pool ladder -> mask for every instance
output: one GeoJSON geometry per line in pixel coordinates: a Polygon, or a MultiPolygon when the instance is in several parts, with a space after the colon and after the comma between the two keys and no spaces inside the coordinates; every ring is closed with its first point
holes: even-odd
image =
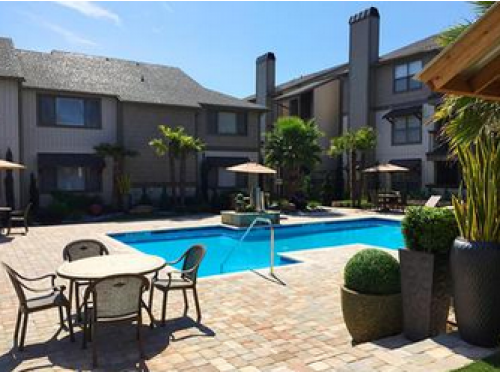
{"type": "Polygon", "coordinates": [[[236,248],[238,248],[248,235],[257,223],[263,223],[268,225],[270,229],[270,275],[274,277],[275,276],[274,272],[275,258],[274,253],[275,243],[274,245],[275,237],[274,228],[273,224],[271,220],[267,218],[263,218],[257,217],[251,224],[247,229],[236,245],[228,252],[224,259],[221,263],[221,273],[223,273],[223,267],[226,262],[231,256],[236,248]]]}

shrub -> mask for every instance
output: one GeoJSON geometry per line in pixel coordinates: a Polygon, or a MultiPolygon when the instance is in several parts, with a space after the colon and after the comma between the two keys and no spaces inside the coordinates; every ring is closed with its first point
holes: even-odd
{"type": "Polygon", "coordinates": [[[457,223],[452,211],[445,208],[417,207],[409,207],[402,222],[402,230],[405,241],[406,247],[411,250],[437,254],[447,254],[450,250],[455,239],[459,234],[457,223]]]}
{"type": "Polygon", "coordinates": [[[398,261],[391,255],[381,250],[375,249],[364,249],[352,257],[348,262],[344,270],[344,279],[345,287],[358,293],[380,295],[386,295],[400,293],[400,269],[398,261]]]}

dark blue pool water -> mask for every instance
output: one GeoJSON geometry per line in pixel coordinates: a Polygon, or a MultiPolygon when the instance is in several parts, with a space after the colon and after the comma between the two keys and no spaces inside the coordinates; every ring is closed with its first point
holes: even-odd
{"type": "MultiPolygon", "coordinates": [[[[207,254],[200,269],[200,276],[206,276],[269,267],[270,261],[270,253],[269,242],[270,233],[269,228],[254,228],[243,242],[239,242],[245,231],[244,229],[234,229],[222,226],[207,227],[111,234],[111,237],[144,253],[162,257],[167,260],[177,259],[186,249],[195,244],[203,244],[207,249],[207,254]]],[[[295,263],[281,254],[298,250],[304,250],[352,244],[361,244],[396,249],[404,246],[399,222],[391,220],[377,219],[357,219],[353,220],[294,225],[281,225],[275,227],[275,265],[280,266],[295,263]]]]}

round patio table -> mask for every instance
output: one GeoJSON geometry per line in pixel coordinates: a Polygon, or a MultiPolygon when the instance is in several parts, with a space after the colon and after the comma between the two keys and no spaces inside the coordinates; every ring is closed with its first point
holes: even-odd
{"type": "MultiPolygon", "coordinates": [[[[56,271],[57,275],[63,278],[73,281],[94,281],[109,276],[121,274],[129,274],[146,275],[160,270],[165,267],[167,261],[157,256],[134,254],[119,254],[117,255],[112,255],[92,257],[70,262],[64,262],[56,271]]],[[[152,328],[154,320],[149,306],[143,301],[142,303],[150,318],[152,328]]],[[[71,302],[72,297],[70,294],[69,298],[71,302]]]]}
{"type": "Polygon", "coordinates": [[[157,256],[134,254],[119,254],[117,255],[112,255],[87,258],[71,262],[64,262],[57,270],[57,275],[63,278],[76,281],[90,281],[118,274],[131,274],[144,275],[155,272],[163,268],[166,264],[165,260],[157,256]]]}

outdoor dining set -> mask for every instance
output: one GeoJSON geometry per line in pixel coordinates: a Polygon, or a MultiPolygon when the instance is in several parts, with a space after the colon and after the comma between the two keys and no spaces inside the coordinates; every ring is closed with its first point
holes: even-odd
{"type": "Polygon", "coordinates": [[[121,322],[136,323],[136,335],[141,358],[145,357],[141,333],[142,321],[142,309],[146,312],[150,321],[150,327],[154,329],[155,321],[153,314],[153,294],[155,289],[163,294],[161,325],[166,325],[167,293],[172,290],[182,290],[185,307],[183,314],[187,314],[189,307],[187,291],[192,291],[195,304],[197,322],[201,322],[201,313],[197,290],[197,280],[198,270],[207,250],[201,245],[193,245],[179,259],[169,262],[160,257],[141,254],[124,253],[111,255],[105,245],[99,241],[87,239],[75,241],[67,245],[62,252],[63,263],[57,268],[56,273],[37,277],[25,277],[3,262],[3,265],[12,283],[19,300],[19,306],[14,335],[14,344],[20,351],[24,350],[24,346],[28,323],[28,318],[31,313],[54,308],[58,308],[61,328],[66,328],[65,319],[71,342],[75,341],[73,329],[73,317],[72,306],[76,307],[76,321],[81,323],[83,335],[82,346],[85,350],[88,342],[92,341],[92,362],[94,367],[98,365],[96,339],[98,327],[103,324],[121,322]],[[56,277],[68,280],[69,284],[67,298],[65,285],[56,285],[56,277]],[[38,284],[45,280],[49,282],[49,287],[41,288],[38,284]],[[144,292],[150,291],[148,304],[144,300],[144,292]],[[180,264],[179,269],[174,268],[174,264],[180,264]],[[153,274],[151,280],[146,276],[153,274]]]}

